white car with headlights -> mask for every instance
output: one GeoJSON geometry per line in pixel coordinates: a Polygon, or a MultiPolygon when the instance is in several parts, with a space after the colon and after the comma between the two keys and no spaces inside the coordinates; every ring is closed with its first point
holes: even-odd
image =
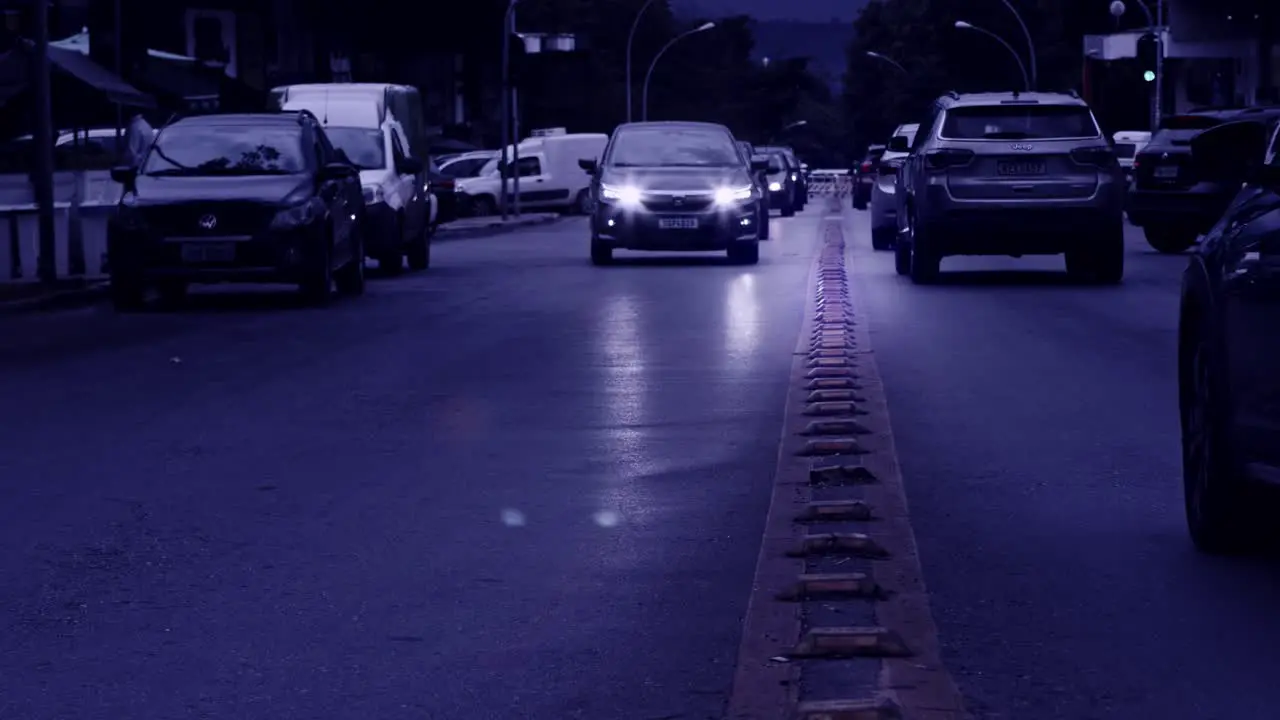
{"type": "Polygon", "coordinates": [[[759,258],[761,204],[765,201],[753,176],[765,164],[745,158],[729,129],[721,125],[695,122],[646,122],[623,124],[615,130],[601,159],[581,158],[580,165],[591,177],[595,207],[591,217],[591,259],[597,266],[612,262],[615,250],[676,251],[724,251],[733,262],[755,264],[759,258]]]}

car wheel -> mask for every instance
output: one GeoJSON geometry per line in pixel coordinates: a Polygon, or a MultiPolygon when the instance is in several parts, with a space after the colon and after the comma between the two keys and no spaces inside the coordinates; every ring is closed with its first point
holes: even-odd
{"type": "Polygon", "coordinates": [[[758,232],[761,240],[768,240],[770,237],[770,232],[769,213],[767,208],[762,205],[759,210],[757,221],[759,224],[758,232]]]}
{"type": "Polygon", "coordinates": [[[337,290],[340,294],[348,296],[359,296],[364,294],[366,287],[365,265],[364,258],[364,244],[362,238],[355,238],[353,244],[353,256],[347,265],[335,272],[335,282],[337,290]]]}
{"type": "Polygon", "coordinates": [[[473,198],[471,205],[472,213],[476,216],[493,216],[498,214],[498,210],[496,200],[491,196],[483,195],[473,198]]]}
{"type": "Polygon", "coordinates": [[[893,248],[896,234],[896,228],[892,227],[883,227],[879,228],[873,228],[871,235],[872,246],[874,250],[885,251],[893,248]]]}
{"type": "Polygon", "coordinates": [[[299,284],[299,289],[305,301],[309,304],[317,306],[327,305],[331,299],[333,286],[332,249],[326,242],[313,260],[311,267],[306,271],[306,275],[299,284]]]}
{"type": "Polygon", "coordinates": [[[911,248],[910,243],[899,241],[894,246],[895,271],[900,276],[909,276],[911,269],[911,248]]]}
{"type": "Polygon", "coordinates": [[[783,205],[780,213],[783,218],[792,217],[796,214],[796,208],[793,202],[789,200],[786,200],[783,205]]]}
{"type": "Polygon", "coordinates": [[[1162,226],[1152,226],[1143,228],[1145,238],[1151,247],[1161,253],[1168,254],[1176,254],[1184,252],[1196,244],[1198,234],[1194,231],[1181,228],[1162,226]]]}
{"type": "Polygon", "coordinates": [[[599,266],[613,263],[613,248],[597,239],[593,238],[591,242],[591,252],[590,252],[592,264],[599,266]]]}
{"type": "Polygon", "coordinates": [[[734,243],[728,248],[727,253],[728,259],[735,264],[754,265],[759,262],[759,246],[757,242],[751,241],[746,242],[738,242],[734,243]]]}
{"type": "Polygon", "coordinates": [[[431,242],[427,227],[425,223],[411,242],[407,251],[407,263],[410,270],[419,271],[428,269],[431,261],[431,242]]]}
{"type": "Polygon", "coordinates": [[[930,284],[937,281],[940,270],[941,258],[928,247],[927,237],[921,238],[924,234],[913,218],[911,223],[912,237],[909,246],[909,275],[914,284],[930,284]]]}
{"type": "MultiPolygon", "coordinates": [[[[387,275],[399,275],[404,271],[405,253],[398,249],[386,251],[377,258],[380,271],[387,275]]],[[[403,217],[397,216],[394,227],[392,231],[391,246],[400,247],[402,242],[404,221],[403,217]]]]}
{"type": "Polygon", "coordinates": [[[591,212],[591,203],[589,191],[585,189],[579,192],[575,198],[574,202],[570,209],[570,214],[581,215],[589,215],[591,212]]]}
{"type": "Polygon", "coordinates": [[[140,310],[145,306],[146,296],[146,285],[139,280],[117,274],[113,274],[110,280],[109,293],[114,309],[119,312],[134,312],[140,310]]]}
{"type": "Polygon", "coordinates": [[[1233,554],[1247,551],[1256,537],[1258,509],[1229,455],[1229,448],[1226,442],[1229,414],[1224,404],[1225,397],[1205,328],[1196,326],[1189,331],[1192,336],[1181,350],[1179,361],[1181,438],[1185,513],[1192,542],[1198,550],[1211,554],[1233,554]]]}

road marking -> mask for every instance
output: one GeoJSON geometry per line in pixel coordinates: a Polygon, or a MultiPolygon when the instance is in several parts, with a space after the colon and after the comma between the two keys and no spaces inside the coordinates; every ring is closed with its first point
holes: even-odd
{"type": "Polygon", "coordinates": [[[851,281],[847,265],[847,233],[843,215],[831,215],[818,224],[821,244],[808,284],[810,303],[797,343],[773,490],[727,715],[730,720],[778,720],[797,716],[806,720],[958,720],[965,717],[960,694],[943,665],[920,566],[883,390],[870,346],[860,288],[851,281]],[[878,687],[850,688],[850,693],[871,695],[816,703],[802,697],[802,666],[851,657],[879,664],[878,687]],[[816,601],[875,603],[874,627],[806,627],[807,606],[816,601]],[[864,572],[835,573],[821,570],[822,563],[843,562],[842,557],[871,566],[864,572]],[[857,498],[830,498],[832,492],[857,492],[857,498]],[[847,532],[849,524],[866,524],[867,532],[847,532]]]}

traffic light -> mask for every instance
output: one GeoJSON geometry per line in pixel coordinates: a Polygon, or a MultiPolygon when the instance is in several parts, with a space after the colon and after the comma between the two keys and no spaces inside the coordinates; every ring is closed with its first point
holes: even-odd
{"type": "Polygon", "coordinates": [[[1156,33],[1146,33],[1137,40],[1136,55],[1140,71],[1145,82],[1153,82],[1156,78],[1160,53],[1160,41],[1156,33]]]}

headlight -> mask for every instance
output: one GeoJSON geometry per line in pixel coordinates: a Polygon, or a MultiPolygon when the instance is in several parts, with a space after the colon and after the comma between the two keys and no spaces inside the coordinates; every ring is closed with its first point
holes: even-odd
{"type": "Polygon", "coordinates": [[[750,199],[753,194],[753,190],[751,186],[747,186],[740,188],[721,188],[716,191],[715,196],[715,201],[717,205],[732,205],[750,199]]]}
{"type": "Polygon", "coordinates": [[[282,209],[277,214],[272,220],[271,229],[276,230],[287,230],[301,228],[316,222],[323,216],[323,204],[316,199],[312,199],[298,205],[282,209]]]}
{"type": "Polygon", "coordinates": [[[641,204],[642,192],[638,188],[631,186],[619,186],[601,185],[601,194],[603,199],[608,200],[615,201],[623,205],[633,206],[641,204]]]}
{"type": "Polygon", "coordinates": [[[771,192],[777,192],[782,190],[782,184],[779,182],[770,182],[768,187],[771,192]]]}
{"type": "Polygon", "coordinates": [[[384,192],[380,186],[365,186],[363,189],[364,201],[366,205],[385,202],[384,192]]]}
{"type": "Polygon", "coordinates": [[[798,175],[794,173],[792,173],[791,176],[791,180],[793,181],[797,181],[798,177],[798,175]]]}

